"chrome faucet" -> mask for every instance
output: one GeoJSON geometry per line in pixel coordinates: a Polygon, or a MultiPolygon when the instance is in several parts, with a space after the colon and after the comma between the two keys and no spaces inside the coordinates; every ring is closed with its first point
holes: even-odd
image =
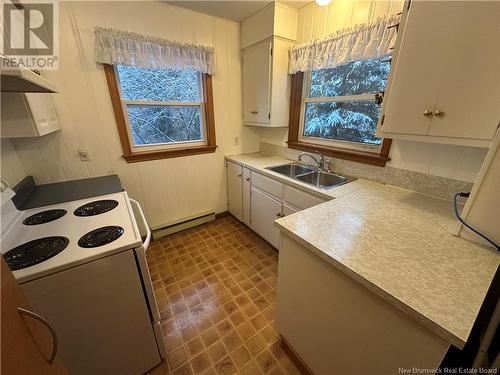
{"type": "Polygon", "coordinates": [[[318,153],[319,157],[319,159],[313,155],[309,153],[301,153],[298,158],[299,161],[303,161],[302,160],[304,156],[308,156],[310,158],[316,163],[318,171],[322,171],[331,172],[330,160],[326,159],[324,155],[320,153],[318,153]]]}

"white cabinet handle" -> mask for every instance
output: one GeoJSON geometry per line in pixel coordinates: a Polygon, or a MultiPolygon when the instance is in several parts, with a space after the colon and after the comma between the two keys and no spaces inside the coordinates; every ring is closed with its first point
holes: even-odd
{"type": "Polygon", "coordinates": [[[29,310],[19,307],[17,309],[20,314],[23,314],[28,316],[37,320],[47,327],[47,328],[50,332],[52,336],[53,344],[52,352],[49,359],[47,360],[49,364],[52,364],[55,359],[57,353],[58,345],[58,341],[56,332],[47,320],[38,314],[35,313],[29,310]]]}
{"type": "Polygon", "coordinates": [[[432,111],[426,110],[423,112],[423,116],[426,117],[432,117],[433,115],[432,111]]]}
{"type": "Polygon", "coordinates": [[[434,112],[434,116],[441,118],[442,117],[445,115],[444,111],[437,110],[434,112]]]}

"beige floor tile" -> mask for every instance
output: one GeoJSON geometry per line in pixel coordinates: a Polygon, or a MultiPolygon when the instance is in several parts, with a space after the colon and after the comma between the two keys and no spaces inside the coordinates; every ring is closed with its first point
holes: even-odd
{"type": "Polygon", "coordinates": [[[204,350],[204,346],[200,338],[199,337],[195,337],[190,341],[186,343],[187,350],[191,358],[192,358],[204,350]]]}
{"type": "Polygon", "coordinates": [[[215,369],[219,375],[231,375],[233,374],[237,371],[236,367],[230,358],[231,357],[226,357],[223,359],[215,365],[215,369]]]}
{"type": "Polygon", "coordinates": [[[208,348],[207,351],[210,358],[213,364],[217,363],[218,362],[223,358],[227,356],[227,351],[222,341],[219,340],[208,348]]]}

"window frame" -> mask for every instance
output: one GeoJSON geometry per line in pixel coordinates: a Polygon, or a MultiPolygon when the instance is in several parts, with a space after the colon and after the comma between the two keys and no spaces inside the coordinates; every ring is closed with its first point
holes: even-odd
{"type": "Polygon", "coordinates": [[[287,143],[289,148],[305,151],[321,153],[328,156],[384,167],[385,163],[390,160],[389,153],[392,140],[384,138],[380,145],[362,144],[362,143],[337,140],[330,140],[314,137],[303,136],[306,103],[321,102],[362,101],[370,101],[374,99],[374,94],[364,94],[344,96],[313,98],[309,98],[308,94],[311,74],[310,72],[298,72],[292,76],[290,100],[289,128],[288,141],[287,143]]]}
{"type": "Polygon", "coordinates": [[[215,152],[216,148],[214,111],[213,108],[213,101],[212,78],[210,74],[198,73],[200,77],[200,90],[202,102],[181,102],[129,100],[122,99],[118,75],[115,65],[103,64],[121,145],[123,153],[122,157],[129,163],[151,160],[154,160],[215,152]],[[127,104],[140,106],[143,105],[153,106],[157,105],[162,106],[200,106],[200,113],[201,131],[204,136],[204,140],[196,141],[176,142],[172,144],[167,143],[151,145],[135,145],[131,135],[131,129],[128,117],[127,104]]]}

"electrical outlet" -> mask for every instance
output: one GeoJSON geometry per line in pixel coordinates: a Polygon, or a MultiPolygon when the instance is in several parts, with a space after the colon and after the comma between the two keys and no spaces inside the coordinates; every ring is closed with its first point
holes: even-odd
{"type": "Polygon", "coordinates": [[[240,144],[240,141],[239,137],[234,137],[234,145],[237,146],[240,144]]]}
{"type": "Polygon", "coordinates": [[[83,148],[79,148],[78,151],[78,152],[80,156],[80,160],[83,161],[90,161],[90,157],[87,149],[83,148]]]}

